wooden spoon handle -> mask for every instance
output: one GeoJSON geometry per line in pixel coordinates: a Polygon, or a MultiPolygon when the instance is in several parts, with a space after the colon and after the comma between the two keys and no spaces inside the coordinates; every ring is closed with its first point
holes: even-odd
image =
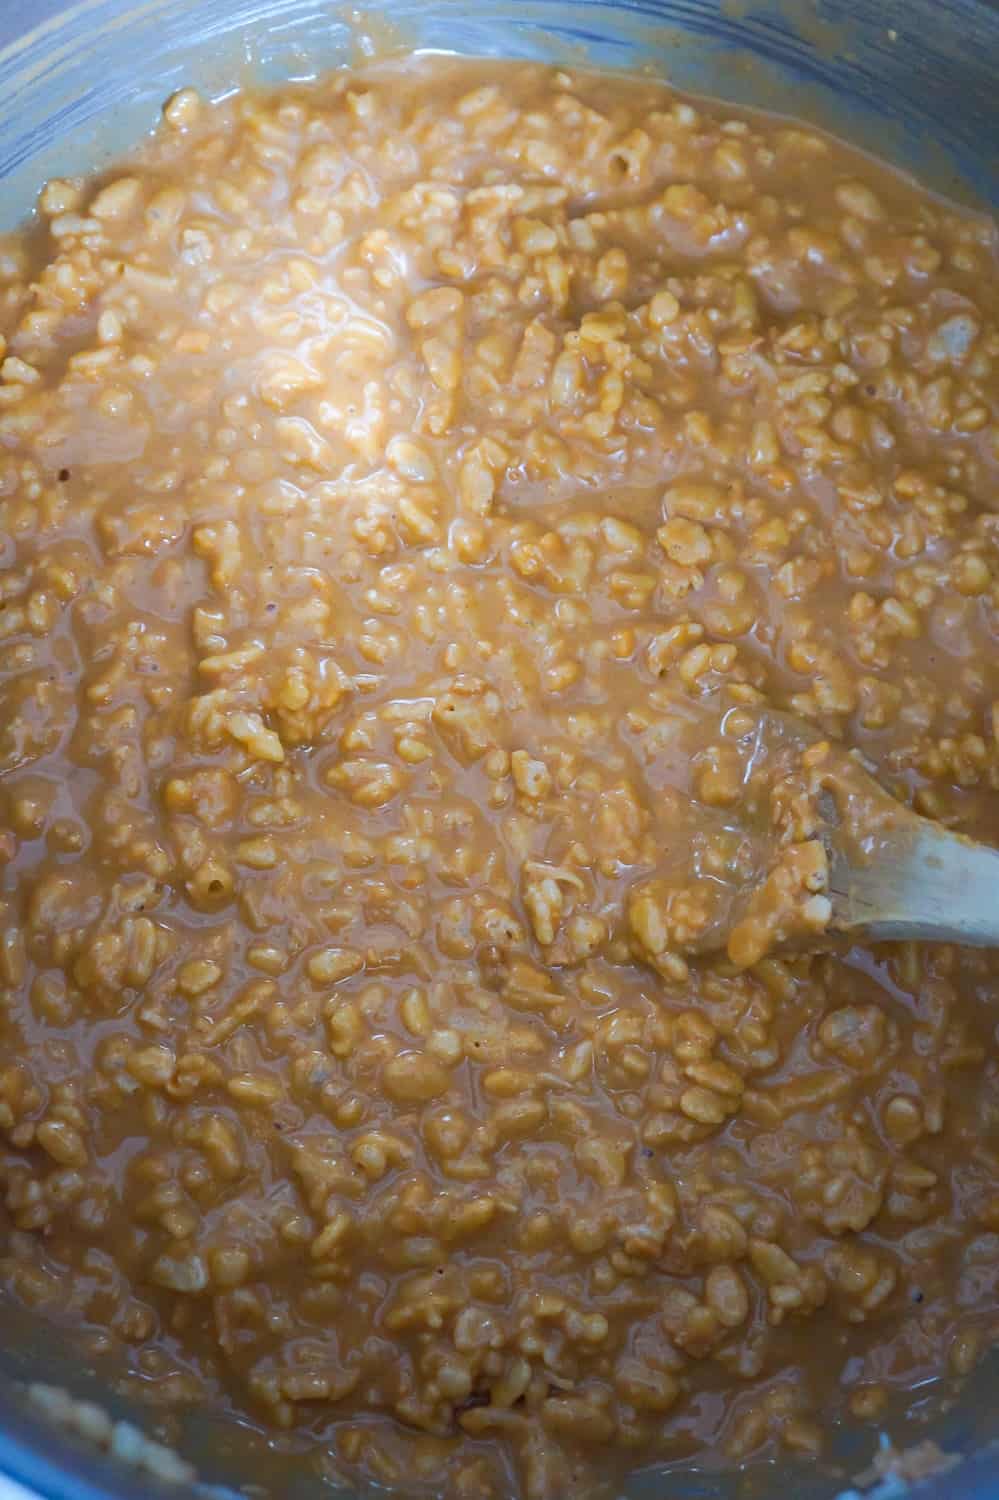
{"type": "Polygon", "coordinates": [[[892,831],[869,864],[847,863],[840,851],[833,851],[831,866],[832,926],[847,933],[855,932],[875,941],[923,939],[965,945],[999,947],[999,850],[973,842],[924,819],[912,817],[892,831]]]}

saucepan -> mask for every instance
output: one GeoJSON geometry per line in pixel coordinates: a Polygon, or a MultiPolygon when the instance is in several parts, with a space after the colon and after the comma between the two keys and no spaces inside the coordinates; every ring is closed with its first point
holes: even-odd
{"type": "MultiPolygon", "coordinates": [[[[151,128],[163,99],[184,83],[215,97],[247,84],[304,78],[352,58],[361,29],[384,44],[651,71],[686,89],[806,117],[911,171],[943,194],[987,206],[999,202],[999,7],[987,0],[568,0],[366,0],[363,16],[348,17],[326,0],[0,0],[0,232],[25,219],[43,179],[102,167],[151,128]]],[[[257,1436],[196,1411],[165,1430],[141,1401],[122,1396],[113,1368],[28,1312],[0,1302],[0,1500],[137,1500],[157,1494],[352,1499],[296,1470],[294,1451],[274,1454],[257,1436]],[[82,1429],[98,1404],[116,1425],[112,1457],[51,1420],[24,1396],[38,1382],[96,1406],[77,1408],[82,1429]],[[155,1473],[130,1466],[142,1432],[183,1452],[200,1478],[163,1488],[155,1473]]],[[[939,1391],[918,1391],[881,1438],[900,1444],[932,1439],[955,1460],[949,1470],[913,1487],[927,1500],[985,1500],[999,1495],[999,1360],[986,1360],[953,1402],[941,1401],[939,1391]]],[[[749,1486],[757,1497],[786,1493],[800,1500],[827,1500],[852,1488],[878,1438],[835,1437],[831,1462],[819,1472],[784,1462],[738,1476],[668,1470],[634,1476],[614,1500],[732,1500],[749,1486]]],[[[884,1500],[904,1489],[895,1478],[868,1491],[884,1500]]]]}

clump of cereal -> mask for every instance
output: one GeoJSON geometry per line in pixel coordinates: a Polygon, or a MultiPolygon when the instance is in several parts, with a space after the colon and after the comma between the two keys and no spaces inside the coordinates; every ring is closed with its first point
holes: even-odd
{"type": "MultiPolygon", "coordinates": [[[[829,917],[823,802],[846,788],[854,749],[903,802],[979,838],[999,839],[996,232],[806,128],[681,99],[663,85],[522,65],[423,58],[211,103],[182,88],[153,139],[102,180],[52,180],[41,193],[38,232],[5,245],[0,268],[0,1284],[60,1327],[96,1329],[157,1402],[206,1405],[293,1435],[295,1450],[353,1483],[472,1500],[556,1500],[691,1447],[692,1410],[703,1447],[733,1463],[777,1448],[814,1458],[832,1415],[875,1422],[918,1365],[964,1377],[995,1328],[999,1105],[992,1062],[999,961],[938,946],[812,953],[829,917]]],[[[161,1476],[187,1481],[185,1462],[59,1392],[40,1392],[44,1409],[161,1476]]]]}

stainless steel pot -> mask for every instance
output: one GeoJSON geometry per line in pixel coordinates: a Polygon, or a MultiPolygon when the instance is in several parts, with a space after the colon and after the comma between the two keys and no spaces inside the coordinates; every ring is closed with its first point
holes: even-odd
{"type": "MultiPolygon", "coordinates": [[[[408,44],[448,51],[543,58],[619,68],[650,67],[682,87],[767,109],[803,115],[914,172],[944,194],[999,204],[999,4],[988,0],[571,0],[366,0],[366,15],[383,18],[408,44]]],[[[118,155],[150,127],[165,96],[185,82],[217,95],[241,84],[307,76],[343,61],[352,46],[352,31],[326,0],[84,0],[0,0],[0,230],[11,228],[29,212],[38,186],[48,176],[91,169],[118,155]]],[[[147,1425],[111,1392],[111,1372],[85,1361],[64,1335],[0,1301],[0,1500],[7,1475],[44,1500],[144,1500],[159,1489],[153,1481],[95,1453],[31,1414],[22,1393],[30,1380],[53,1382],[147,1425]]],[[[949,1474],[918,1487],[925,1500],[999,1500],[999,1360],[980,1368],[949,1413],[922,1421],[937,1405],[932,1392],[914,1393],[913,1412],[890,1431],[905,1442],[931,1435],[962,1460],[949,1474]]],[[[203,1412],[183,1420],[178,1444],[205,1478],[199,1494],[335,1499],[338,1493],[295,1472],[293,1458],[270,1463],[258,1444],[203,1412]]],[[[755,1472],[755,1495],[792,1494],[796,1500],[830,1500],[870,1458],[870,1440],[844,1433],[836,1448],[838,1471],[771,1465],[755,1472]]],[[[619,1500],[725,1500],[738,1494],[739,1476],[692,1473],[688,1468],[634,1476],[619,1500]]]]}

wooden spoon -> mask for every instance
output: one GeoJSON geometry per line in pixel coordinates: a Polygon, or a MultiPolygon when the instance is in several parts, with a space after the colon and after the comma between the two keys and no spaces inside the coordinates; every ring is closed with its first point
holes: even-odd
{"type": "Polygon", "coordinates": [[[855,846],[842,844],[835,826],[822,833],[830,865],[828,894],[833,906],[829,929],[873,941],[930,940],[973,946],[999,946],[999,850],[972,841],[904,808],[864,772],[859,772],[869,783],[869,796],[885,809],[885,824],[861,859],[855,846]]]}
{"type": "Polygon", "coordinates": [[[723,950],[738,968],[750,967],[771,951],[820,949],[838,937],[871,941],[923,940],[999,948],[999,850],[981,845],[921,816],[882,788],[857,753],[820,736],[819,729],[781,710],[708,702],[677,702],[675,728],[651,741],[646,762],[649,785],[668,814],[662,826],[662,863],[651,878],[637,882],[629,894],[628,920],[635,951],[666,977],[681,975],[684,958],[723,950]],[[720,762],[724,754],[737,765],[743,791],[734,795],[731,774],[719,808],[700,801],[704,782],[696,776],[707,752],[720,762]],[[705,856],[704,849],[726,848],[728,865],[705,856]]]}

